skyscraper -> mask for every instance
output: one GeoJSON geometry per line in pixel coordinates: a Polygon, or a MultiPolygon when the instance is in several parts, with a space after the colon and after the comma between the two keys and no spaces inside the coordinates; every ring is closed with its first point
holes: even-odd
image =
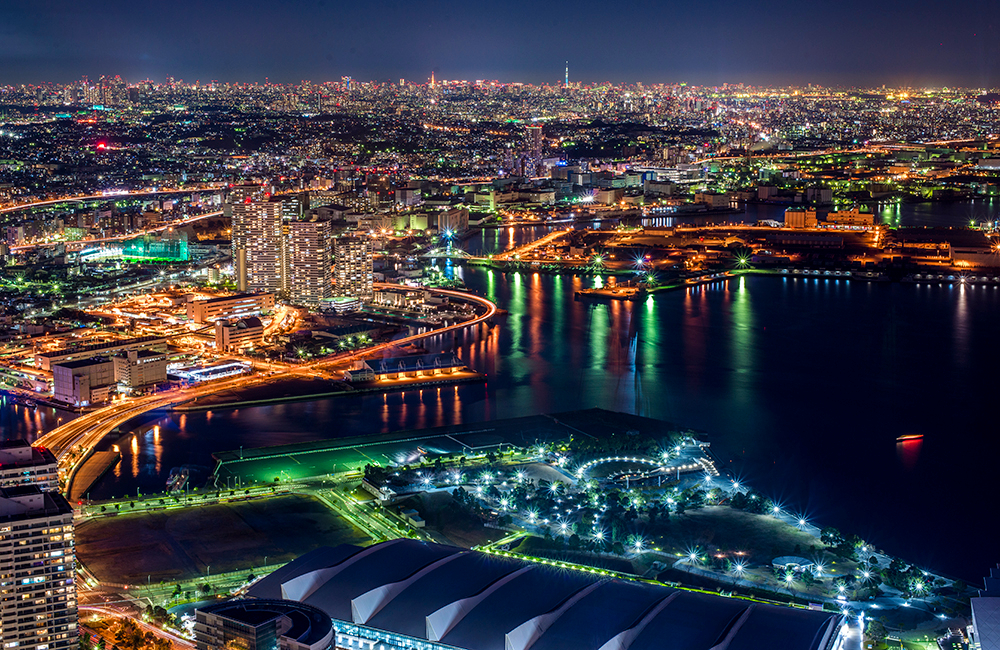
{"type": "Polygon", "coordinates": [[[288,257],[288,291],[290,300],[295,303],[314,307],[332,296],[331,249],[331,223],[315,217],[307,221],[298,220],[289,222],[287,243],[288,257]]]}
{"type": "Polygon", "coordinates": [[[529,160],[525,166],[524,175],[537,175],[540,171],[541,163],[543,152],[543,126],[540,124],[531,124],[526,126],[528,135],[529,160]]]}
{"type": "Polygon", "coordinates": [[[75,561],[72,507],[59,492],[43,492],[37,484],[0,488],[0,642],[3,648],[22,650],[75,650],[78,646],[76,590],[74,581],[75,561]]]}
{"type": "Polygon", "coordinates": [[[335,255],[335,263],[336,295],[341,296],[364,298],[371,296],[372,290],[373,254],[372,244],[369,239],[361,237],[343,237],[336,240],[335,255]]]}
{"type": "Polygon", "coordinates": [[[270,200],[270,194],[258,187],[256,192],[251,191],[251,186],[240,186],[231,192],[229,202],[232,221],[232,255],[239,290],[278,293],[282,292],[285,287],[284,281],[285,257],[283,252],[282,203],[270,200]]]}

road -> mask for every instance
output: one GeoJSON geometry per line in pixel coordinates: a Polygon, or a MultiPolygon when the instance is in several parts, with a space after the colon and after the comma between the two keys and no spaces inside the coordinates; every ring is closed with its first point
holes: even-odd
{"type": "MultiPolygon", "coordinates": [[[[475,303],[485,310],[475,318],[438,329],[379,344],[332,360],[322,360],[275,371],[266,376],[254,377],[240,376],[201,384],[178,390],[119,401],[73,420],[40,437],[34,444],[48,448],[59,460],[60,474],[67,493],[70,494],[72,479],[77,470],[106,435],[132,418],[152,410],[169,408],[177,404],[220,392],[302,375],[314,375],[321,370],[350,363],[397,347],[480,324],[493,318],[498,311],[496,305],[487,299],[464,292],[442,289],[430,289],[432,293],[475,303]]],[[[375,287],[388,288],[396,286],[376,283],[375,287]]]]}
{"type": "Polygon", "coordinates": [[[114,607],[107,605],[79,605],[78,610],[81,615],[88,613],[116,618],[131,618],[143,632],[150,632],[156,636],[170,641],[175,647],[190,648],[194,648],[195,644],[191,641],[173,633],[145,622],[140,618],[131,615],[114,607]]]}
{"type": "Polygon", "coordinates": [[[227,183],[210,183],[203,187],[188,189],[183,189],[137,190],[117,193],[69,196],[59,198],[0,208],[0,214],[68,202],[96,200],[107,200],[112,201],[118,198],[148,195],[165,194],[190,193],[226,188],[227,183]]]}
{"type": "Polygon", "coordinates": [[[59,244],[84,246],[136,238],[149,233],[160,232],[172,228],[186,225],[197,221],[222,215],[222,210],[194,216],[179,220],[173,221],[167,224],[128,234],[103,238],[68,241],[60,241],[44,242],[12,247],[12,252],[21,252],[32,249],[59,245],[59,244]]]}
{"type": "Polygon", "coordinates": [[[550,244],[555,240],[567,234],[571,229],[564,230],[556,230],[549,233],[540,238],[516,248],[495,254],[491,259],[498,260],[506,260],[519,258],[520,256],[538,248],[550,244]]]}

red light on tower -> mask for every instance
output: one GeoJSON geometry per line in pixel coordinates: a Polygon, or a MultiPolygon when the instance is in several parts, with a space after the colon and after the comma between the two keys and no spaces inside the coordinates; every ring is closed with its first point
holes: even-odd
{"type": "Polygon", "coordinates": [[[106,149],[107,147],[107,145],[106,144],[102,142],[97,144],[97,149],[106,149]]]}

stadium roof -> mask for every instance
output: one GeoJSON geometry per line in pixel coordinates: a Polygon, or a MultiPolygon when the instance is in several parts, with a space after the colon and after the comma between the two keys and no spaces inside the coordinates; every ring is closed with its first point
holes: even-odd
{"type": "Polygon", "coordinates": [[[247,594],[252,597],[293,599],[320,608],[335,619],[468,650],[649,650],[665,647],[682,650],[781,648],[785,650],[828,650],[836,639],[844,619],[839,614],[791,608],[637,582],[625,581],[413,540],[400,539],[365,548],[346,546],[316,549],[256,583],[247,594]]]}

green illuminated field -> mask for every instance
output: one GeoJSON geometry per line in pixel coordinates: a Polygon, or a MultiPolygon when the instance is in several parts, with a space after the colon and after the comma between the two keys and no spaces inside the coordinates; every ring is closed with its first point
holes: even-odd
{"type": "Polygon", "coordinates": [[[294,495],[220,505],[200,505],[188,508],[92,519],[78,526],[76,531],[78,558],[101,581],[131,584],[179,581],[232,571],[249,571],[266,563],[272,565],[289,561],[317,547],[344,544],[367,544],[370,539],[312,497],[294,495]]]}

